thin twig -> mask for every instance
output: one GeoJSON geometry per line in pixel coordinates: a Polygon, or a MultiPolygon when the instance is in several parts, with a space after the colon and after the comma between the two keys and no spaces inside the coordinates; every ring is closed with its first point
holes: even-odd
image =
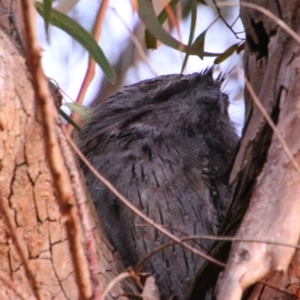
{"type": "Polygon", "coordinates": [[[32,291],[36,298],[40,300],[44,299],[33,274],[30,269],[29,265],[28,260],[25,253],[25,247],[23,242],[16,230],[16,226],[13,219],[12,215],[11,215],[9,207],[7,203],[8,200],[3,197],[0,197],[0,206],[4,216],[9,229],[9,233],[13,240],[17,251],[25,270],[26,276],[27,279],[30,287],[31,287],[32,291]]]}
{"type": "MultiPolygon", "coordinates": [[[[230,26],[232,29],[236,23],[239,19],[240,18],[240,14],[239,13],[233,22],[230,26]]],[[[238,34],[241,32],[236,32],[234,33],[238,34]]],[[[243,32],[245,32],[244,30],[243,32]]]]}
{"type": "MultiPolygon", "coordinates": [[[[293,296],[291,297],[295,296],[295,295],[289,292],[279,288],[275,286],[264,281],[259,280],[259,281],[256,282],[263,285],[264,285],[277,291],[289,296],[289,297],[293,296]]],[[[299,299],[298,297],[294,300],[299,299]]]]}
{"type": "Polygon", "coordinates": [[[58,131],[58,139],[61,146],[63,150],[62,152],[69,172],[73,190],[77,205],[79,215],[84,232],[86,246],[87,256],[89,264],[90,276],[92,280],[93,284],[93,298],[97,300],[101,298],[101,293],[99,285],[99,273],[98,269],[96,252],[95,247],[94,238],[90,223],[89,216],[86,206],[86,196],[83,187],[82,182],[82,178],[78,175],[80,174],[76,165],[74,156],[72,152],[66,139],[66,135],[68,134],[61,123],[60,125],[61,131],[58,131]]]}
{"type": "Polygon", "coordinates": [[[266,15],[268,17],[274,21],[284,30],[289,34],[300,44],[300,36],[293,30],[283,21],[274,14],[267,9],[263,7],[256,4],[243,2],[244,1],[236,2],[227,2],[221,1],[216,3],[218,7],[234,6],[239,5],[241,6],[250,8],[255,9],[266,15]]]}
{"type": "MultiPolygon", "coordinates": [[[[84,97],[89,86],[94,77],[95,73],[95,63],[94,59],[90,56],[89,55],[89,60],[87,70],[80,89],[77,98],[75,102],[79,104],[83,104],[84,97]]],[[[105,13],[106,13],[109,0],[102,0],[100,5],[99,8],[96,18],[93,31],[93,36],[96,42],[97,41],[98,41],[100,36],[104,19],[105,13]]],[[[71,119],[73,119],[76,123],[80,121],[81,117],[80,119],[76,114],[72,112],[71,115],[71,119]]],[[[67,130],[70,134],[71,133],[73,129],[73,127],[70,122],[67,125],[67,130]]]]}
{"type": "Polygon", "coordinates": [[[243,40],[245,39],[239,37],[237,33],[232,29],[234,28],[232,28],[236,21],[238,20],[239,16],[238,16],[232,25],[229,25],[225,19],[222,14],[219,6],[217,5],[220,3],[215,1],[217,0],[212,0],[213,3],[216,9],[220,19],[221,19],[227,28],[232,32],[236,39],[243,40]]]}
{"type": "Polygon", "coordinates": [[[151,72],[154,76],[158,76],[158,74],[153,68],[150,63],[146,54],[141,44],[137,38],[130,29],[124,20],[116,10],[112,7],[109,8],[116,14],[116,15],[126,28],[137,50],[145,64],[146,64],[151,72]]]}
{"type": "Polygon", "coordinates": [[[172,240],[176,242],[192,252],[197,255],[201,257],[218,265],[223,266],[219,261],[207,255],[201,251],[195,248],[184,242],[181,242],[180,238],[172,234],[167,230],[147,216],[138,209],[127,199],[123,195],[106,179],[92,166],[75,144],[68,136],[66,136],[70,145],[80,158],[86,165],[95,176],[115,195],[130,209],[141,218],[158,230],[167,236],[172,240]]]}
{"type": "MultiPolygon", "coordinates": [[[[238,242],[259,243],[270,244],[275,245],[294,248],[296,249],[300,249],[300,246],[298,245],[273,241],[269,240],[246,239],[242,238],[228,237],[227,236],[219,237],[214,236],[194,235],[196,236],[191,236],[183,238],[181,238],[181,242],[185,241],[196,240],[202,240],[223,241],[238,242]]],[[[139,273],[144,264],[153,256],[166,248],[171,246],[175,244],[177,244],[177,242],[172,241],[158,247],[149,253],[142,259],[138,262],[134,268],[135,273],[139,273]]],[[[226,265],[221,262],[220,261],[220,266],[222,263],[224,268],[226,265]]]]}
{"type": "MultiPolygon", "coordinates": [[[[185,241],[192,240],[194,239],[192,238],[186,237],[188,238],[182,238],[180,243],[173,241],[166,243],[158,247],[149,253],[145,256],[136,264],[134,268],[134,272],[139,273],[140,273],[142,268],[146,263],[149,259],[158,253],[167,248],[174,245],[175,244],[180,244],[185,241]]],[[[218,261],[218,265],[222,267],[226,267],[226,264],[220,261],[218,261]]]]}
{"type": "MultiPolygon", "coordinates": [[[[264,241],[252,239],[243,239],[227,237],[200,236],[192,236],[194,237],[189,237],[181,239],[182,241],[186,240],[197,239],[216,240],[225,241],[234,241],[253,242],[264,243],[277,244],[283,246],[291,247],[300,249],[300,247],[296,245],[270,241],[264,241]]],[[[171,242],[159,247],[150,253],[142,260],[136,265],[133,271],[134,275],[136,272],[136,274],[140,273],[140,271],[144,263],[152,256],[165,248],[170,246],[176,244],[176,242],[171,242]]],[[[125,272],[123,273],[122,273],[118,276],[112,281],[110,283],[106,288],[102,296],[101,300],[104,300],[105,297],[114,286],[119,282],[129,277],[132,277],[132,273],[131,275],[130,272],[125,272]]],[[[288,292],[270,284],[264,281],[258,281],[258,284],[259,283],[274,289],[282,293],[289,295],[291,295],[292,294],[288,292]]],[[[222,266],[225,267],[226,265],[222,263],[222,266]]]]}
{"type": "Polygon", "coordinates": [[[246,79],[239,68],[237,66],[237,72],[240,77],[244,80],[246,87],[250,94],[253,101],[263,115],[269,125],[278,139],[285,152],[289,158],[296,170],[299,174],[300,176],[300,168],[298,164],[290,150],[283,138],[281,134],[274,123],[266,110],[263,106],[260,101],[248,80],[246,79]]]}
{"type": "Polygon", "coordinates": [[[100,300],[104,300],[105,298],[115,285],[123,280],[127,278],[132,277],[132,275],[128,272],[123,272],[113,279],[107,286],[103,292],[101,297],[100,300]]]}
{"type": "Polygon", "coordinates": [[[57,126],[55,123],[55,118],[58,119],[57,111],[54,107],[52,99],[49,91],[49,87],[41,66],[40,59],[41,48],[38,43],[36,33],[33,2],[29,0],[20,1],[22,9],[22,14],[24,22],[26,47],[27,53],[27,59],[32,78],[32,82],[37,98],[37,107],[40,112],[45,136],[44,140],[46,147],[46,153],[48,160],[50,169],[52,173],[54,186],[57,192],[57,198],[61,211],[64,216],[67,235],[72,259],[75,270],[75,276],[79,292],[80,299],[89,299],[92,294],[91,282],[86,264],[86,259],[81,241],[81,226],[76,205],[71,187],[69,176],[65,168],[65,164],[57,137],[56,132],[57,126]]]}
{"type": "Polygon", "coordinates": [[[5,285],[11,290],[13,291],[16,296],[22,300],[28,300],[28,295],[24,294],[24,291],[20,289],[19,283],[17,287],[14,283],[13,283],[9,277],[9,275],[4,272],[0,270],[0,281],[5,285]]]}

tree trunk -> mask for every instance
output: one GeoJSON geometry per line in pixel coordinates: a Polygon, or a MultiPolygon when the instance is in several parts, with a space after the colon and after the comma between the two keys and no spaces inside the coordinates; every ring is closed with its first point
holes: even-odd
{"type": "MultiPolygon", "coordinates": [[[[300,173],[295,164],[300,163],[300,154],[299,129],[300,125],[298,95],[300,94],[299,77],[300,71],[299,44],[272,19],[252,8],[241,6],[241,15],[246,31],[245,66],[245,75],[263,106],[275,124],[295,160],[294,164],[266,120],[261,111],[254,103],[246,88],[246,122],[243,136],[231,175],[231,180],[234,193],[233,202],[219,235],[232,235],[241,240],[248,239],[297,245],[300,233],[300,173]]],[[[290,299],[298,299],[300,279],[299,262],[299,251],[295,252],[296,248],[263,243],[233,242],[228,259],[229,243],[216,242],[211,252],[214,257],[227,263],[225,270],[208,263],[200,270],[196,280],[194,292],[189,299],[211,299],[213,290],[216,284],[219,272],[221,271],[217,286],[217,300],[237,300],[242,298],[251,300],[290,299]]],[[[257,4],[271,12],[299,34],[300,14],[298,1],[257,1],[247,1],[245,5],[257,4]]]]}
{"type": "MultiPolygon", "coordinates": [[[[62,217],[57,200],[57,195],[53,183],[53,177],[49,168],[46,155],[42,122],[41,117],[37,109],[35,96],[22,53],[23,47],[17,28],[12,20],[16,20],[13,8],[16,1],[0,1],[1,12],[0,19],[0,161],[0,261],[1,299],[35,299],[34,294],[40,294],[39,299],[78,299],[79,294],[65,226],[66,220],[62,217]],[[28,263],[29,273],[24,270],[24,261],[28,263]],[[17,250],[15,240],[19,241],[20,251],[17,250]],[[25,256],[21,261],[20,252],[25,256]],[[34,292],[34,283],[38,291],[34,292]]],[[[97,251],[100,290],[103,290],[120,271],[120,267],[117,263],[118,259],[104,238],[98,225],[97,217],[92,204],[88,203],[88,211],[97,251]]],[[[123,292],[118,284],[106,299],[112,299],[123,292]]]]}
{"type": "MultiPolygon", "coordinates": [[[[297,244],[300,232],[299,216],[300,212],[300,173],[296,168],[281,144],[277,135],[273,133],[259,109],[253,103],[247,91],[246,96],[248,122],[245,128],[239,152],[236,159],[231,178],[234,182],[235,190],[235,197],[231,217],[235,220],[247,206],[250,198],[249,208],[237,232],[236,237],[242,239],[253,239],[292,244],[297,244]]],[[[299,128],[300,124],[298,96],[300,92],[299,79],[300,62],[299,57],[299,44],[276,23],[268,17],[255,10],[243,6],[241,13],[247,36],[247,45],[245,53],[245,73],[260,101],[272,119],[295,159],[296,163],[300,163],[300,153],[299,128]]],[[[233,243],[227,266],[219,282],[218,299],[240,299],[243,291],[252,284],[264,279],[267,284],[257,284],[247,299],[298,299],[299,283],[299,253],[295,254],[292,264],[289,264],[296,249],[289,247],[260,243],[237,242],[233,243]]],[[[258,4],[274,14],[299,34],[300,12],[297,1],[258,1],[247,1],[258,4]]]]}

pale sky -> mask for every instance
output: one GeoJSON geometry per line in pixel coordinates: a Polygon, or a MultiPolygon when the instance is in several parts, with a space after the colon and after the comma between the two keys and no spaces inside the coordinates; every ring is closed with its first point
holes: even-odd
{"type": "MultiPolygon", "coordinates": [[[[38,33],[41,45],[44,50],[42,63],[47,76],[55,79],[63,90],[74,100],[78,93],[86,70],[88,55],[80,45],[59,29],[51,27],[50,32],[50,46],[46,41],[44,33],[44,27],[42,19],[38,17],[38,33]]],[[[133,12],[129,0],[110,0],[108,9],[105,18],[99,44],[110,62],[114,63],[119,54],[126,46],[126,42],[130,36],[126,27],[124,21],[132,32],[138,20],[137,14],[133,12]]],[[[148,58],[152,68],[159,75],[176,73],[180,72],[184,55],[180,52],[163,45],[156,50],[148,51],[148,58]]],[[[223,25],[222,21],[218,21],[211,27],[206,35],[205,50],[212,52],[222,52],[237,41],[228,28],[223,25]]],[[[231,102],[229,110],[232,120],[236,125],[239,134],[243,123],[244,107],[241,90],[244,84],[235,77],[227,83],[224,90],[229,94],[231,102]]],[[[68,15],[74,18],[90,32],[100,1],[80,0],[76,6],[68,15]]],[[[144,62],[141,61],[128,70],[125,79],[124,85],[132,84],[142,80],[155,77],[144,62]]],[[[197,22],[195,36],[199,35],[216,18],[213,12],[209,7],[201,6],[198,10],[197,22]]],[[[199,57],[191,56],[185,70],[186,74],[199,71],[213,64],[213,58],[206,58],[201,61],[199,57]]],[[[86,95],[85,104],[94,99],[97,88],[103,77],[101,69],[97,67],[95,77],[86,95]]],[[[220,65],[221,70],[225,72],[231,70],[237,65],[242,66],[242,55],[235,54],[220,65]]],[[[182,41],[187,43],[189,33],[190,19],[188,18],[181,23],[182,41]]],[[[238,9],[234,8],[232,17],[228,23],[232,23],[238,14],[238,9]]],[[[243,31],[240,20],[234,27],[235,31],[243,31]]],[[[178,35],[174,32],[174,37],[178,39],[178,35]]]]}

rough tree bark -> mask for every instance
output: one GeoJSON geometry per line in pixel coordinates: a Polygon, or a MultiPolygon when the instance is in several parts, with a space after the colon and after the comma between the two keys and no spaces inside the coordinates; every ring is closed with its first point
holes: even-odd
{"type": "MultiPolygon", "coordinates": [[[[42,299],[78,299],[78,287],[75,280],[74,269],[70,253],[68,241],[64,225],[66,221],[62,216],[56,199],[57,195],[53,183],[53,179],[47,161],[41,117],[37,109],[35,96],[24,59],[22,55],[23,47],[15,20],[15,1],[0,1],[0,131],[0,202],[2,203],[0,211],[0,263],[1,299],[18,299],[15,293],[16,289],[26,299],[35,299],[26,275],[14,242],[11,231],[8,227],[7,217],[9,217],[16,232],[22,242],[22,249],[30,270],[36,282],[42,299]],[[8,208],[5,214],[3,208],[8,208]]],[[[117,263],[117,258],[101,233],[93,206],[88,205],[91,224],[94,234],[97,251],[100,289],[103,290],[120,271],[120,267],[117,263]]],[[[106,299],[114,299],[124,291],[117,286],[106,299]]]]}
{"type": "MultiPolygon", "coordinates": [[[[266,240],[297,245],[300,232],[299,216],[300,212],[300,175],[282,147],[277,137],[269,127],[260,110],[255,106],[247,93],[247,110],[248,122],[245,128],[244,135],[232,174],[235,188],[235,197],[231,217],[236,217],[238,211],[243,211],[251,197],[249,207],[236,235],[237,238],[266,240]]],[[[298,164],[300,163],[300,145],[298,132],[300,124],[299,111],[299,96],[300,91],[299,80],[300,61],[299,56],[299,44],[275,22],[258,11],[245,7],[240,9],[242,18],[245,27],[247,39],[247,45],[245,53],[245,73],[261,102],[275,123],[278,129],[298,164]]],[[[240,299],[243,291],[254,283],[267,277],[266,281],[268,285],[260,284],[255,286],[247,299],[298,299],[299,291],[299,250],[290,264],[291,259],[295,252],[295,248],[267,244],[257,243],[235,242],[232,247],[227,266],[219,282],[217,299],[240,299]]],[[[299,3],[293,0],[285,1],[256,1],[247,2],[257,4],[267,9],[281,19],[291,28],[298,33],[300,28],[300,16],[299,3]]]]}
{"type": "MultiPolygon", "coordinates": [[[[300,210],[300,176],[260,111],[253,103],[246,89],[246,122],[243,136],[231,175],[234,197],[232,205],[219,235],[233,235],[237,238],[263,240],[297,245],[300,232],[299,214],[300,210]]],[[[262,13],[248,7],[241,7],[241,15],[246,31],[245,74],[264,107],[273,120],[299,166],[300,161],[299,124],[299,73],[299,44],[275,22],[262,13]]],[[[236,242],[232,244],[230,254],[228,259],[229,244],[219,243],[215,244],[211,252],[214,257],[227,262],[227,267],[218,280],[217,300],[236,300],[241,298],[254,300],[285,299],[299,299],[299,251],[295,252],[294,248],[275,245],[258,243],[236,242]],[[260,280],[264,280],[265,284],[256,283],[260,280]]],[[[299,3],[293,0],[283,1],[272,1],[250,0],[245,3],[260,5],[280,18],[291,28],[299,34],[300,26],[300,16],[299,3]]],[[[210,299],[210,294],[216,283],[217,275],[222,269],[208,263],[199,272],[194,292],[189,299],[210,299]]]]}

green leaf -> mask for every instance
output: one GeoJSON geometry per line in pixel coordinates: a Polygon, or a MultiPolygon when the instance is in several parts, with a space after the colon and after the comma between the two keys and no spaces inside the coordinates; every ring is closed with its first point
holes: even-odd
{"type": "Polygon", "coordinates": [[[60,108],[59,111],[60,116],[63,118],[77,130],[79,131],[80,130],[80,126],[67,114],[60,108]]]}
{"type": "Polygon", "coordinates": [[[193,44],[193,47],[199,50],[199,55],[201,58],[202,60],[203,56],[201,57],[200,55],[204,53],[204,49],[205,39],[207,31],[208,30],[206,30],[202,32],[196,39],[193,44]]]}
{"type": "Polygon", "coordinates": [[[192,46],[185,45],[177,40],[166,32],[156,17],[153,6],[151,1],[147,0],[136,0],[138,4],[138,14],[145,26],[154,37],[159,40],[166,45],[179,51],[187,53],[191,55],[196,55],[201,57],[205,56],[210,57],[215,57],[221,54],[217,53],[211,53],[207,52],[199,53],[199,49],[192,46]]]}
{"type": "Polygon", "coordinates": [[[219,64],[225,60],[229,57],[238,49],[239,43],[238,43],[236,44],[235,44],[231,46],[227,49],[220,55],[216,58],[214,62],[215,64],[219,64]]]}
{"type": "Polygon", "coordinates": [[[138,6],[138,13],[140,18],[143,22],[145,26],[154,37],[170,47],[178,50],[183,52],[187,52],[191,54],[197,55],[196,51],[193,51],[193,49],[181,43],[166,32],[156,17],[152,3],[148,0],[137,0],[138,6]]]}
{"type": "Polygon", "coordinates": [[[43,3],[45,15],[44,17],[45,31],[47,40],[49,40],[49,26],[51,14],[52,4],[52,0],[43,0],[43,3]]]}
{"type": "Polygon", "coordinates": [[[207,2],[206,4],[205,0],[197,0],[197,2],[201,3],[203,5],[207,6],[207,2]]]}
{"type": "MultiPolygon", "coordinates": [[[[153,36],[147,28],[145,31],[145,42],[147,49],[156,49],[157,47],[157,39],[153,36]]],[[[162,25],[166,20],[168,16],[166,5],[157,18],[160,24],[162,25]]],[[[177,5],[179,1],[180,0],[171,0],[169,4],[169,5],[173,11],[177,5]]]]}
{"type": "MultiPolygon", "coordinates": [[[[110,65],[102,50],[94,39],[84,28],[74,21],[69,17],[53,9],[52,8],[50,18],[50,23],[55,26],[61,29],[67,33],[71,36],[87,50],[89,54],[102,69],[106,77],[109,82],[114,83],[115,81],[116,75],[114,71],[110,65]]],[[[39,14],[45,19],[45,14],[44,5],[36,2],[35,6],[39,14]]]]}
{"type": "Polygon", "coordinates": [[[75,103],[64,103],[63,106],[65,106],[69,108],[70,110],[78,115],[83,119],[84,119],[88,116],[87,115],[91,113],[92,109],[88,107],[81,104],[75,103]]]}
{"type": "Polygon", "coordinates": [[[145,29],[145,44],[147,49],[157,49],[157,39],[148,31],[150,30],[145,29]]]}

